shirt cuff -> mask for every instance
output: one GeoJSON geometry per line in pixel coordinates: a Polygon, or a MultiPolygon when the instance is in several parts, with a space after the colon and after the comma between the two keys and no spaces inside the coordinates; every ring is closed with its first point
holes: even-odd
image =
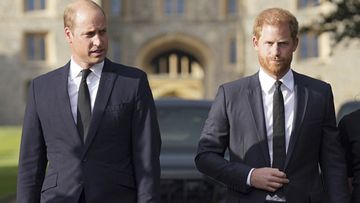
{"type": "Polygon", "coordinates": [[[247,182],[246,182],[248,186],[252,186],[250,180],[252,173],[255,168],[252,168],[249,173],[247,177],[247,182]]]}

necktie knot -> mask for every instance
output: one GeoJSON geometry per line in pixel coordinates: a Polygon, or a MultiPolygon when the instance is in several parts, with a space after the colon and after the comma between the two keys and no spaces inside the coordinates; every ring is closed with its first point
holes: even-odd
{"type": "Polygon", "coordinates": [[[89,69],[84,69],[81,71],[82,75],[82,80],[86,80],[86,79],[91,72],[91,70],[89,69]]]}
{"type": "Polygon", "coordinates": [[[282,82],[278,80],[275,82],[275,87],[277,90],[280,89],[280,88],[282,84],[282,82]]]}

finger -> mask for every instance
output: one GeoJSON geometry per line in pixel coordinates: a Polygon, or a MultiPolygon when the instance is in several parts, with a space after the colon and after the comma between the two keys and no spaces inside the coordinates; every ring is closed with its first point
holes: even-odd
{"type": "Polygon", "coordinates": [[[283,172],[278,169],[274,169],[273,171],[272,169],[272,175],[275,176],[282,178],[286,178],[286,176],[287,178],[286,173],[283,172]]]}
{"type": "Polygon", "coordinates": [[[289,183],[289,179],[280,177],[272,176],[273,177],[269,178],[269,182],[274,183],[285,184],[289,183]]]}
{"type": "Polygon", "coordinates": [[[269,185],[264,189],[270,192],[274,192],[279,188],[281,187],[277,187],[270,185],[269,185]]]}
{"type": "Polygon", "coordinates": [[[268,186],[272,188],[277,189],[283,187],[284,184],[277,182],[272,182],[268,183],[268,186]]]}

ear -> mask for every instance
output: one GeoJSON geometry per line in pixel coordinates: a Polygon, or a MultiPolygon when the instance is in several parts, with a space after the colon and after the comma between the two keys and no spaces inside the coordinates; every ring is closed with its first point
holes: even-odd
{"type": "Polygon", "coordinates": [[[71,29],[69,27],[65,27],[64,29],[64,33],[66,38],[69,43],[72,43],[73,35],[71,29]]]}
{"type": "Polygon", "coordinates": [[[297,48],[299,42],[299,38],[297,37],[292,41],[294,41],[294,45],[293,52],[295,52],[297,48]]]}
{"type": "Polygon", "coordinates": [[[258,40],[254,34],[252,37],[252,41],[253,47],[256,49],[254,50],[258,50],[258,42],[259,44],[258,40]]]}

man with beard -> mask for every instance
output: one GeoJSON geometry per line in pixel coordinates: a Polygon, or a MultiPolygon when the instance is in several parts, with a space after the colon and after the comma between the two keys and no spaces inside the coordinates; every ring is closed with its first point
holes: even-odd
{"type": "Polygon", "coordinates": [[[338,137],[338,132],[336,126],[332,91],[329,84],[298,73],[291,69],[292,56],[298,45],[298,21],[289,11],[277,8],[263,10],[256,18],[253,31],[253,46],[257,52],[260,69],[256,74],[220,86],[202,132],[195,161],[197,166],[200,171],[226,185],[228,189],[225,202],[258,203],[290,202],[295,203],[316,202],[329,203],[344,203],[349,202],[349,195],[346,182],[346,168],[344,156],[338,137]],[[225,150],[229,150],[229,160],[224,159],[225,150]]]}

